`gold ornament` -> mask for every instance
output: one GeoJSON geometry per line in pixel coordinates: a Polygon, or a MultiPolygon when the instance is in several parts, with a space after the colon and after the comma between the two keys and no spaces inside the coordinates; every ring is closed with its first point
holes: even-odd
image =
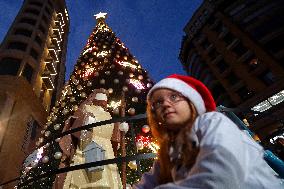
{"type": "Polygon", "coordinates": [[[137,141],[136,144],[136,146],[138,150],[142,150],[143,148],[143,143],[141,141],[137,141]]]}
{"type": "Polygon", "coordinates": [[[54,126],[54,130],[56,130],[60,129],[60,124],[55,124],[54,126]]]}
{"type": "Polygon", "coordinates": [[[111,93],[109,94],[113,93],[113,89],[111,88],[109,88],[108,91],[108,93],[111,93]]]}
{"type": "Polygon", "coordinates": [[[134,75],[133,73],[129,73],[129,77],[131,78],[135,76],[134,75]]]}
{"type": "Polygon", "coordinates": [[[83,92],[79,95],[83,98],[87,97],[86,96],[86,93],[84,92],[83,92]]]}
{"type": "Polygon", "coordinates": [[[123,86],[122,90],[125,92],[127,92],[128,91],[128,87],[127,86],[123,86]]]}
{"type": "Polygon", "coordinates": [[[119,83],[119,79],[114,79],[114,83],[117,84],[119,83]]]}
{"type": "Polygon", "coordinates": [[[130,161],[128,164],[128,166],[132,169],[137,169],[137,164],[135,160],[134,161],[130,161]]]}
{"type": "Polygon", "coordinates": [[[78,109],[78,105],[74,105],[73,108],[74,111],[77,111],[78,109]]]}
{"type": "Polygon", "coordinates": [[[100,84],[105,84],[105,80],[103,79],[101,79],[100,82],[100,84]]]}
{"type": "Polygon", "coordinates": [[[68,90],[67,94],[70,95],[72,95],[72,90],[68,90]]]}
{"type": "Polygon", "coordinates": [[[150,127],[148,125],[144,125],[143,127],[142,125],[142,130],[144,133],[148,133],[150,131],[150,127]]]}
{"type": "Polygon", "coordinates": [[[128,112],[129,115],[135,115],[135,109],[133,108],[129,108],[127,112],[128,112]]]}
{"type": "Polygon", "coordinates": [[[51,132],[50,131],[46,131],[44,135],[47,137],[50,136],[51,132]]]}
{"type": "Polygon", "coordinates": [[[143,80],[143,76],[141,75],[139,75],[138,78],[139,80],[143,80]]]}
{"type": "Polygon", "coordinates": [[[58,160],[59,159],[61,159],[62,155],[62,153],[61,152],[57,152],[54,154],[54,158],[58,160]]]}
{"type": "Polygon", "coordinates": [[[70,100],[70,102],[75,102],[75,97],[71,97],[70,100]]]}
{"type": "Polygon", "coordinates": [[[82,90],[84,88],[80,85],[78,85],[77,88],[78,90],[82,90]]]}
{"type": "Polygon", "coordinates": [[[119,108],[115,108],[114,107],[113,112],[115,115],[119,115],[120,111],[119,112],[119,108]]]}
{"type": "Polygon", "coordinates": [[[65,109],[61,112],[65,115],[69,112],[68,109],[65,109]]]}
{"type": "Polygon", "coordinates": [[[90,81],[88,81],[87,84],[87,86],[90,86],[88,87],[92,86],[92,82],[90,81]]]}
{"type": "Polygon", "coordinates": [[[48,156],[44,156],[42,159],[43,164],[44,163],[47,163],[49,161],[49,157],[48,156]]]}
{"type": "Polygon", "coordinates": [[[152,85],[151,83],[147,83],[147,85],[145,85],[149,88],[153,86],[152,85]]]}
{"type": "Polygon", "coordinates": [[[132,101],[134,102],[138,102],[138,97],[132,97],[132,101]]]}
{"type": "Polygon", "coordinates": [[[52,121],[56,121],[57,117],[56,114],[54,117],[53,115],[52,121]]]}

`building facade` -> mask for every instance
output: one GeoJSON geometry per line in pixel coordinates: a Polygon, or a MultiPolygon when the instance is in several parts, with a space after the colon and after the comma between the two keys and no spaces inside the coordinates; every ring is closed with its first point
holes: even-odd
{"type": "Polygon", "coordinates": [[[261,140],[265,143],[274,143],[277,137],[283,136],[284,98],[284,14],[284,2],[280,0],[268,1],[270,0],[239,0],[234,2],[222,0],[205,0],[184,28],[185,35],[182,42],[181,49],[179,57],[186,72],[191,75],[203,81],[211,90],[218,104],[233,108],[237,107],[242,113],[238,113],[250,122],[250,129],[257,133],[261,140]]]}
{"type": "MultiPolygon", "coordinates": [[[[25,0],[15,19],[0,46],[0,163],[0,184],[19,176],[23,161],[26,157],[35,147],[35,143],[46,120],[50,107],[54,105],[64,83],[65,77],[65,62],[69,29],[69,20],[65,0],[25,0]]],[[[5,187],[9,188],[14,184],[5,187]]]]}

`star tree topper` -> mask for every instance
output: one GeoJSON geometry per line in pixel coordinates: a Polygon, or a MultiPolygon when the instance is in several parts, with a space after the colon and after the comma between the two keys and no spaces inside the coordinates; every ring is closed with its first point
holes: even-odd
{"type": "Polygon", "coordinates": [[[100,12],[100,13],[94,15],[96,19],[96,20],[101,19],[105,19],[107,14],[108,13],[104,13],[100,12]]]}

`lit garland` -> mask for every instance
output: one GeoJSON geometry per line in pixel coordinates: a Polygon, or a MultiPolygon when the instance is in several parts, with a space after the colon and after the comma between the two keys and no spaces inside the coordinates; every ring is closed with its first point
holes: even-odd
{"type": "Polygon", "coordinates": [[[137,89],[145,89],[145,88],[144,84],[140,81],[136,79],[130,79],[130,84],[131,84],[137,89]]]}
{"type": "Polygon", "coordinates": [[[81,76],[81,78],[86,78],[93,74],[93,73],[95,70],[95,68],[89,68],[85,70],[85,71],[81,76]]]}
{"type": "Polygon", "coordinates": [[[136,69],[138,68],[138,66],[130,63],[131,62],[121,61],[116,62],[122,66],[127,67],[128,67],[136,69]]]}
{"type": "Polygon", "coordinates": [[[95,47],[91,47],[87,49],[83,52],[83,56],[84,55],[88,52],[90,52],[95,49],[97,49],[97,47],[93,46],[95,47]]]}
{"type": "Polygon", "coordinates": [[[107,107],[114,109],[118,108],[121,104],[121,100],[117,102],[113,101],[111,101],[110,104],[107,105],[107,107]]]}
{"type": "Polygon", "coordinates": [[[99,52],[95,55],[100,58],[102,57],[106,57],[110,52],[111,51],[101,51],[102,52],[99,52]]]}

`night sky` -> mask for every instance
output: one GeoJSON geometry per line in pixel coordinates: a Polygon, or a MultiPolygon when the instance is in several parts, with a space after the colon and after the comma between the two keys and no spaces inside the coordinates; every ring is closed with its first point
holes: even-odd
{"type": "MultiPolygon", "coordinates": [[[[153,80],[157,81],[170,74],[174,73],[185,74],[178,58],[182,38],[184,34],[183,29],[195,11],[201,4],[203,0],[180,0],[176,1],[168,0],[66,0],[70,19],[70,29],[67,53],[66,70],[66,80],[69,79],[70,75],[82,49],[86,44],[87,40],[96,24],[96,21],[92,15],[102,12],[108,12],[107,23],[130,51],[138,60],[144,69],[146,69],[153,80]]],[[[22,4],[23,0],[0,0],[1,13],[0,14],[0,41],[2,41],[19,10],[22,4]]]]}

